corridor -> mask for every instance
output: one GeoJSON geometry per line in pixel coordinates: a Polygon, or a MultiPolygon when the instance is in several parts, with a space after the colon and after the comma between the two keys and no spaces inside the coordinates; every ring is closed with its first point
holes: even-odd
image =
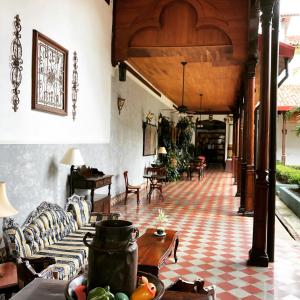
{"type": "MultiPolygon", "coordinates": [[[[121,213],[123,218],[132,221],[139,229],[142,234],[146,227],[156,227],[156,218],[158,214],[158,208],[163,208],[169,219],[167,228],[179,230],[178,264],[175,264],[172,258],[160,271],[160,276],[167,285],[180,276],[188,280],[193,280],[200,277],[205,279],[205,285],[215,284],[217,299],[276,299],[293,300],[300,299],[300,244],[288,238],[276,237],[275,264],[269,264],[269,268],[251,267],[245,266],[251,244],[252,232],[252,218],[240,216],[236,214],[239,204],[239,198],[234,197],[237,188],[232,185],[232,174],[217,170],[208,170],[204,179],[199,183],[195,176],[192,181],[182,181],[165,185],[164,190],[165,201],[161,202],[157,197],[153,197],[150,206],[145,200],[145,195],[138,209],[136,205],[136,200],[130,196],[128,206],[120,205],[114,206],[113,210],[121,213]]],[[[282,231],[278,227],[275,232],[282,231]]]]}

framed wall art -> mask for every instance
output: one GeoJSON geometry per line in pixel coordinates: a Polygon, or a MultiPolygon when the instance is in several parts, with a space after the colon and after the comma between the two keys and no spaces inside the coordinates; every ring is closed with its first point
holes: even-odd
{"type": "Polygon", "coordinates": [[[157,142],[157,127],[154,125],[144,122],[143,125],[143,156],[155,155],[156,154],[157,142]]]}
{"type": "Polygon", "coordinates": [[[67,114],[67,84],[68,62],[68,50],[44,35],[33,29],[32,69],[32,109],[45,112],[66,116],[67,114]]]}

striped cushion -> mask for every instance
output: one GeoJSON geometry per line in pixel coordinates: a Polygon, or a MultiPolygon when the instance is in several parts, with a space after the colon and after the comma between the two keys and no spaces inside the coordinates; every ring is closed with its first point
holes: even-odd
{"type": "Polygon", "coordinates": [[[96,228],[87,225],[74,232],[72,232],[66,236],[61,240],[45,248],[33,255],[33,257],[39,257],[46,256],[55,257],[56,263],[50,267],[53,271],[58,273],[58,279],[63,280],[67,280],[75,276],[87,262],[88,252],[88,248],[83,244],[82,240],[84,235],[88,232],[94,232],[96,228]]]}
{"type": "Polygon", "coordinates": [[[10,255],[13,255],[15,257],[20,257],[18,256],[24,257],[29,256],[31,255],[31,251],[29,246],[26,242],[24,235],[19,225],[15,222],[13,222],[13,223],[10,227],[6,228],[4,228],[4,233],[6,237],[9,241],[8,245],[9,249],[10,255]]]}
{"type": "Polygon", "coordinates": [[[77,223],[76,223],[71,212],[67,212],[63,210],[53,210],[49,209],[46,210],[31,222],[24,227],[23,231],[32,254],[36,253],[53,244],[57,242],[66,236],[70,233],[78,229],[77,223]]]}
{"type": "Polygon", "coordinates": [[[77,222],[79,228],[84,225],[88,223],[90,219],[90,209],[91,211],[90,202],[86,200],[84,196],[73,195],[73,196],[68,199],[67,210],[72,212],[74,218],[77,222]]]}

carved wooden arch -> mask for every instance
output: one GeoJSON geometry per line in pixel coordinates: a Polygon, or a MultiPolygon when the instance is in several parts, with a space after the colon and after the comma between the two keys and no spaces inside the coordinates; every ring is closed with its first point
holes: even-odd
{"type": "MultiPolygon", "coordinates": [[[[193,51],[192,49],[186,51],[182,48],[187,47],[205,47],[205,49],[199,48],[197,50],[199,56],[202,52],[200,61],[214,61],[217,57],[221,58],[225,55],[230,58],[233,52],[231,39],[225,32],[214,24],[214,23],[203,21],[199,24],[199,19],[195,8],[189,3],[185,1],[170,1],[169,4],[164,7],[159,17],[159,27],[153,26],[144,27],[134,33],[131,37],[127,44],[128,50],[127,54],[129,57],[142,56],[162,56],[171,56],[178,55],[177,47],[181,48],[180,54],[190,58],[194,55],[187,53],[193,51]],[[178,41],[175,28],[176,26],[177,14],[182,12],[185,7],[185,20],[190,20],[185,22],[185,31],[190,33],[188,35],[184,35],[178,41]],[[156,47],[156,51],[152,50],[148,51],[147,47],[156,47]],[[214,40],[207,39],[210,35],[214,36],[214,40]]],[[[179,30],[180,25],[176,28],[179,30]]]]}
{"type": "Polygon", "coordinates": [[[161,28],[161,17],[165,10],[169,7],[175,2],[184,3],[188,4],[195,10],[197,22],[195,28],[198,29],[204,26],[212,26],[219,30],[224,32],[229,38],[231,40],[229,32],[229,26],[227,21],[225,21],[221,14],[216,7],[209,3],[205,0],[161,0],[157,2],[156,6],[151,12],[151,17],[149,17],[149,10],[139,15],[131,25],[129,33],[129,41],[128,45],[130,45],[130,42],[135,34],[146,28],[161,28]],[[214,15],[206,15],[205,12],[208,8],[214,11],[214,15]]]}

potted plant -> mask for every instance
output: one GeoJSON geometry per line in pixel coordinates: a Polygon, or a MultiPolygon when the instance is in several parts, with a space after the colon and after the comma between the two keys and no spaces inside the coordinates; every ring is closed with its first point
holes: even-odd
{"type": "Polygon", "coordinates": [[[158,215],[157,219],[158,223],[157,228],[157,232],[156,230],[157,235],[161,236],[165,235],[165,226],[168,221],[168,218],[166,214],[165,214],[163,209],[158,209],[158,215]]]}

